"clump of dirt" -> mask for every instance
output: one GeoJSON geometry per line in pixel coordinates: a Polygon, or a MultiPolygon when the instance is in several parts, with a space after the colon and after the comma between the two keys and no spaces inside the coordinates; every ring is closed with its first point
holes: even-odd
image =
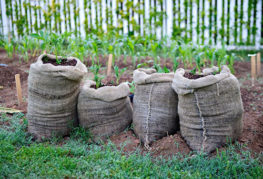
{"type": "Polygon", "coordinates": [[[185,72],[185,74],[183,75],[185,78],[192,79],[197,79],[205,76],[203,75],[193,74],[189,72],[185,72]]]}
{"type": "Polygon", "coordinates": [[[114,135],[110,137],[110,140],[116,145],[119,150],[122,149],[122,151],[126,154],[128,154],[134,151],[138,148],[139,148],[140,142],[135,135],[132,130],[127,130],[129,131],[125,131],[119,134],[114,135]]]}
{"type": "Polygon", "coordinates": [[[15,76],[16,74],[20,74],[20,78],[21,82],[26,81],[28,77],[28,74],[21,70],[15,67],[10,66],[4,67],[0,66],[0,86],[7,87],[14,87],[15,85],[15,76]]]}
{"type": "Polygon", "coordinates": [[[221,72],[209,73],[204,75],[198,74],[194,74],[190,72],[185,72],[184,77],[190,79],[197,79],[210,75],[215,75],[220,73],[221,72]]]}
{"type": "Polygon", "coordinates": [[[146,153],[150,152],[153,157],[163,156],[166,157],[170,157],[176,154],[177,153],[185,154],[189,154],[191,150],[190,149],[179,133],[172,135],[167,136],[162,138],[162,139],[155,141],[150,145],[150,150],[147,150],[137,137],[135,135],[132,130],[128,130],[121,133],[117,135],[110,137],[110,140],[116,145],[119,150],[122,149],[123,154],[128,154],[137,150],[142,154],[146,154],[146,153]]]}
{"type": "Polygon", "coordinates": [[[263,111],[263,94],[262,96],[263,83],[262,85],[256,86],[249,88],[245,88],[241,87],[240,89],[241,91],[241,95],[243,103],[244,109],[246,112],[259,111],[263,111]]]}
{"type": "Polygon", "coordinates": [[[44,64],[50,63],[51,64],[55,66],[76,66],[77,62],[75,59],[69,60],[65,58],[60,59],[56,60],[58,59],[48,58],[46,55],[42,60],[44,64]]]}
{"type": "Polygon", "coordinates": [[[250,113],[246,113],[244,114],[243,127],[244,125],[243,129],[242,138],[241,136],[240,142],[245,144],[253,151],[258,153],[263,151],[263,116],[256,118],[256,117],[249,114],[250,113]]]}
{"type": "Polygon", "coordinates": [[[250,94],[248,90],[249,89],[244,88],[240,88],[242,100],[244,105],[243,104],[244,108],[244,109],[246,112],[250,110],[250,106],[249,103],[253,102],[253,99],[252,99],[250,94]]]}
{"type": "Polygon", "coordinates": [[[173,135],[171,135],[163,138],[154,142],[153,143],[151,146],[153,154],[153,156],[157,157],[160,156],[170,157],[176,154],[177,153],[185,154],[189,154],[191,151],[190,149],[179,133],[173,135]]]}

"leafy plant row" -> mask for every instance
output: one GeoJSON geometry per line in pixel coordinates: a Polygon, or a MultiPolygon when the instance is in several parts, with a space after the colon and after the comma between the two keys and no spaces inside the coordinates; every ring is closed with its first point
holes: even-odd
{"type": "MultiPolygon", "coordinates": [[[[58,33],[67,32],[74,32],[75,36],[83,36],[82,31],[87,37],[90,33],[100,35],[106,32],[115,32],[123,34],[126,33],[131,36],[150,34],[155,35],[160,34],[163,38],[167,33],[169,24],[168,19],[168,4],[172,6],[172,38],[182,37],[186,41],[192,41],[194,33],[196,34],[198,44],[217,44],[218,39],[226,44],[243,45],[255,45],[257,32],[257,11],[261,9],[257,0],[248,0],[246,5],[243,0],[240,1],[234,0],[234,9],[229,0],[220,1],[214,0],[138,0],[136,3],[131,0],[82,0],[45,0],[41,1],[19,0],[15,1],[11,0],[0,1],[1,8],[5,4],[5,12],[0,12],[6,14],[7,20],[8,32],[21,38],[24,34],[37,33],[41,30],[58,33]],[[230,17],[233,12],[234,16],[234,25],[230,27],[230,17]],[[221,18],[218,19],[219,10],[218,5],[221,5],[222,12],[221,18]],[[243,38],[244,26],[247,33],[246,39],[243,38]],[[205,34],[207,30],[209,38],[207,40],[205,34]],[[244,14],[246,13],[249,18],[245,19],[244,14]],[[192,14],[197,11],[197,17],[192,14]],[[146,13],[146,6],[150,8],[146,13]],[[209,24],[205,23],[207,17],[209,24]],[[247,6],[247,11],[243,8],[247,6]],[[232,42],[230,37],[234,37],[232,42]],[[83,16],[81,21],[81,14],[83,16]]],[[[3,22],[3,18],[0,18],[1,32],[4,33],[3,22]]]]}
{"type": "Polygon", "coordinates": [[[195,45],[178,40],[173,40],[166,37],[161,40],[156,38],[153,36],[135,37],[131,37],[123,35],[111,34],[97,35],[91,34],[85,38],[72,36],[72,33],[66,32],[61,34],[51,33],[46,33],[42,31],[38,33],[33,33],[29,36],[25,36],[20,39],[13,39],[10,41],[6,38],[0,40],[0,47],[5,49],[11,58],[15,54],[27,61],[32,56],[37,56],[44,52],[51,53],[62,56],[73,56],[78,57],[81,61],[86,62],[89,58],[92,62],[92,65],[100,65],[102,59],[106,59],[109,54],[113,54],[113,66],[119,62],[129,66],[126,61],[131,60],[133,69],[141,67],[152,65],[158,70],[160,66],[164,69],[169,62],[173,64],[173,67],[169,66],[171,70],[175,71],[180,64],[189,69],[196,68],[193,70],[200,72],[202,68],[215,65],[219,67],[224,64],[229,65],[230,69],[234,72],[233,65],[236,58],[235,54],[229,55],[224,48],[217,49],[206,46],[195,45]]]}

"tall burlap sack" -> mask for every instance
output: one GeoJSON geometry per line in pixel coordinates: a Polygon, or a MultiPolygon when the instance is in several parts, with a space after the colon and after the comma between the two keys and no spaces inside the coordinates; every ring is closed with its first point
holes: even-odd
{"type": "Polygon", "coordinates": [[[174,75],[174,73],[156,73],[156,70],[152,69],[138,69],[133,72],[133,77],[135,84],[135,89],[133,107],[134,110],[133,115],[134,132],[145,145],[145,147],[149,147],[149,144],[154,141],[168,135],[176,132],[179,126],[178,121],[177,107],[178,101],[178,96],[173,90],[171,86],[174,75]]]}
{"type": "MultiPolygon", "coordinates": [[[[29,124],[28,127],[29,132],[40,138],[44,137],[47,138],[54,136],[61,136],[68,135],[72,126],[76,124],[77,120],[77,99],[79,92],[80,82],[83,77],[87,71],[86,67],[81,61],[76,58],[72,57],[68,57],[67,60],[75,59],[78,63],[74,66],[55,66],[49,63],[43,64],[42,58],[46,56],[50,58],[56,59],[56,56],[52,55],[47,55],[45,54],[38,57],[37,61],[30,66],[28,81],[28,110],[27,116],[29,124]]],[[[61,56],[57,56],[58,59],[62,58],[61,56]]]]}
{"type": "Polygon", "coordinates": [[[79,125],[89,130],[94,140],[103,139],[112,135],[117,134],[123,131],[131,124],[132,120],[132,107],[128,96],[129,94],[129,87],[127,83],[122,83],[117,86],[107,86],[95,89],[90,86],[95,85],[95,82],[88,80],[83,87],[78,98],[78,109],[79,125]]]}
{"type": "MultiPolygon", "coordinates": [[[[228,141],[234,141],[241,135],[242,129],[242,122],[243,106],[240,93],[239,83],[235,76],[233,76],[227,66],[223,66],[222,70],[219,74],[206,76],[195,80],[186,78],[182,75],[186,72],[182,69],[178,69],[175,74],[172,86],[177,93],[179,97],[178,111],[180,119],[180,126],[181,134],[188,144],[193,150],[209,153],[213,151],[218,147],[222,146],[228,141]]],[[[209,73],[218,69],[216,67],[212,69],[206,69],[204,73],[209,73]]]]}

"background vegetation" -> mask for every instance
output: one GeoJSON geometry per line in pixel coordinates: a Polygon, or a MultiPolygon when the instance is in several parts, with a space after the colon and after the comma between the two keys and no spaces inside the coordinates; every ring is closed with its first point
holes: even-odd
{"type": "Polygon", "coordinates": [[[165,71],[163,72],[175,71],[181,63],[185,69],[186,68],[200,72],[202,68],[215,65],[220,68],[223,65],[228,65],[234,74],[233,64],[235,60],[247,58],[246,54],[243,56],[238,55],[233,52],[227,52],[224,47],[219,49],[206,46],[194,45],[191,43],[185,43],[184,40],[173,40],[167,37],[159,39],[151,35],[132,37],[124,35],[120,35],[115,33],[110,33],[98,35],[92,34],[85,38],[71,36],[74,33],[65,32],[61,34],[51,33],[46,33],[42,31],[38,33],[33,33],[29,36],[25,35],[23,39],[17,39],[13,38],[10,42],[7,38],[2,38],[0,42],[0,47],[4,48],[9,56],[10,57],[15,56],[26,61],[31,57],[37,56],[44,52],[65,56],[75,56],[85,63],[87,63],[90,59],[92,62],[91,72],[94,68],[99,74],[99,69],[104,62],[108,60],[108,54],[113,54],[113,66],[117,63],[121,63],[128,67],[132,70],[138,67],[150,67],[152,66],[160,72],[165,71]],[[132,65],[128,65],[128,61],[132,61],[132,65]],[[167,66],[170,69],[166,69],[167,66]]]}
{"type": "MultiPolygon", "coordinates": [[[[230,45],[257,45],[256,41],[259,28],[258,23],[263,24],[263,20],[258,20],[258,12],[263,12],[263,10],[258,0],[239,1],[221,0],[223,1],[213,0],[138,0],[137,1],[129,0],[53,0],[34,1],[28,0],[5,0],[0,2],[0,7],[5,6],[5,11],[1,12],[0,24],[1,34],[4,33],[4,23],[6,20],[7,31],[13,36],[22,37],[31,33],[37,33],[41,30],[49,32],[61,33],[64,32],[74,32],[74,36],[80,36],[85,37],[91,34],[101,35],[106,32],[108,33],[113,32],[120,34],[125,34],[131,36],[143,36],[147,34],[157,35],[163,37],[167,35],[168,28],[172,27],[172,38],[182,38],[185,42],[192,41],[196,35],[198,44],[216,44],[218,43],[230,45]],[[170,19],[168,19],[168,13],[169,9],[168,4],[173,6],[170,19]],[[233,13],[233,19],[230,17],[233,13]]],[[[261,27],[261,39],[263,39],[263,30],[261,27]]]]}

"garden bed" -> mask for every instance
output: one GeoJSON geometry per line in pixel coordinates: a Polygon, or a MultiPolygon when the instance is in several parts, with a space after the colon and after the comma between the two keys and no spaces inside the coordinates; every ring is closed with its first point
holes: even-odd
{"type": "MultiPolygon", "coordinates": [[[[251,80],[249,76],[250,70],[250,62],[244,62],[236,61],[234,65],[236,78],[237,77],[241,85],[241,90],[244,107],[244,117],[243,115],[244,124],[242,137],[237,141],[240,143],[245,144],[253,151],[258,153],[263,151],[263,80],[262,76],[257,80],[254,87],[251,87],[251,80]]],[[[37,59],[35,58],[30,58],[29,62],[20,61],[18,57],[14,57],[13,59],[9,59],[4,51],[0,51],[0,64],[7,64],[7,67],[0,67],[0,86],[3,86],[3,89],[0,89],[0,104],[1,106],[19,109],[26,113],[27,101],[27,80],[29,65],[37,59]],[[18,107],[16,96],[16,92],[14,80],[14,75],[18,73],[21,75],[21,79],[24,103],[18,107]]],[[[151,146],[153,156],[171,156],[179,152],[185,154],[189,153],[190,150],[178,132],[177,134],[165,137],[155,142],[151,146]]],[[[132,129],[129,129],[118,135],[115,135],[110,138],[112,142],[116,144],[119,149],[124,143],[128,143],[124,147],[124,152],[132,152],[139,148],[142,152],[145,150],[138,140],[135,136],[132,129]]],[[[121,81],[132,81],[132,76],[131,59],[128,58],[126,65],[120,61],[116,63],[120,68],[128,67],[128,70],[124,73],[124,77],[121,81]]],[[[106,66],[106,60],[109,58],[100,56],[102,67],[107,67],[106,66]]],[[[171,69],[169,60],[165,61],[161,59],[166,66],[171,69]]],[[[90,64],[90,59],[85,62],[86,65],[90,64]]],[[[105,68],[100,71],[105,74],[105,68]]],[[[141,61],[147,60],[145,58],[141,61]]]]}

